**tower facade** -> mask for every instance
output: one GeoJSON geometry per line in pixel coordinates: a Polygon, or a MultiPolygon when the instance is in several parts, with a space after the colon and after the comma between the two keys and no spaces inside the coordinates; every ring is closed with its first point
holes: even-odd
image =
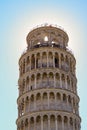
{"type": "Polygon", "coordinates": [[[16,122],[17,124],[17,130],[80,130],[80,124],[81,120],[79,116],[79,98],[77,94],[77,81],[75,71],[76,62],[75,58],[73,54],[68,48],[68,38],[69,40],[67,33],[62,29],[58,27],[50,25],[45,25],[36,28],[29,32],[26,39],[27,41],[27,49],[25,53],[23,53],[19,60],[19,71],[20,71],[18,83],[19,85],[19,96],[17,100],[18,108],[18,118],[16,122]]]}

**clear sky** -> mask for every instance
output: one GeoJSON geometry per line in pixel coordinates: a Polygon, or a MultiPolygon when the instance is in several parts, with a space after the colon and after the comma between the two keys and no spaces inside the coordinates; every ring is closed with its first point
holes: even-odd
{"type": "Polygon", "coordinates": [[[78,94],[80,97],[80,105],[79,103],[80,111],[80,115],[82,119],[81,128],[81,130],[86,130],[87,128],[87,75],[87,49],[87,1],[85,0],[0,0],[0,130],[16,130],[16,126],[15,122],[17,118],[17,106],[16,101],[18,94],[18,88],[17,84],[18,80],[18,60],[23,51],[26,47],[26,36],[29,31],[38,24],[48,23],[57,24],[63,27],[67,32],[69,36],[69,41],[68,45],[73,51],[77,61],[76,69],[78,81],[77,88],[78,86],[78,94]]]}

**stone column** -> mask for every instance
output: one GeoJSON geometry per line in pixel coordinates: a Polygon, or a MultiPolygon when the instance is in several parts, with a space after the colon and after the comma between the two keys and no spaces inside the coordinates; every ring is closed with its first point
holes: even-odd
{"type": "Polygon", "coordinates": [[[26,101],[24,99],[24,114],[26,111],[26,101]]]}
{"type": "Polygon", "coordinates": [[[56,130],[58,130],[57,119],[57,118],[56,116],[55,122],[56,130]]]}
{"type": "Polygon", "coordinates": [[[30,130],[30,121],[28,121],[28,130],[30,130]]]}
{"type": "Polygon", "coordinates": [[[60,76],[60,88],[62,88],[62,84],[61,73],[60,76]]]}
{"type": "Polygon", "coordinates": [[[56,86],[55,74],[54,75],[54,89],[56,86]]]}
{"type": "Polygon", "coordinates": [[[35,90],[36,88],[36,74],[35,76],[35,90]]]}
{"type": "Polygon", "coordinates": [[[62,130],[64,130],[64,118],[62,121],[62,130]]]}
{"type": "Polygon", "coordinates": [[[31,55],[30,57],[30,67],[29,67],[31,71],[31,55]]]}
{"type": "Polygon", "coordinates": [[[34,130],[36,130],[36,118],[34,118],[34,130]]]}
{"type": "Polygon", "coordinates": [[[73,119],[73,130],[75,130],[75,121],[73,119]]]}
{"type": "Polygon", "coordinates": [[[70,129],[70,122],[68,117],[68,130],[70,129]]]}
{"type": "Polygon", "coordinates": [[[36,96],[35,94],[34,101],[34,110],[36,110],[36,96]]]}
{"type": "Polygon", "coordinates": [[[61,57],[59,53],[59,67],[61,70],[61,57]]]}
{"type": "Polygon", "coordinates": [[[41,53],[40,57],[41,63],[40,61],[41,65],[41,69],[42,67],[42,53],[41,53]]]}
{"type": "Polygon", "coordinates": [[[50,117],[48,117],[48,130],[50,130],[50,117]]]}
{"type": "Polygon", "coordinates": [[[31,75],[30,75],[29,79],[30,83],[29,86],[29,90],[31,90],[31,75]]]}
{"type": "Polygon", "coordinates": [[[35,55],[35,70],[36,68],[36,53],[35,55]]]}
{"type": "Polygon", "coordinates": [[[47,54],[47,67],[49,67],[48,58],[48,51],[47,54]]]}
{"type": "Polygon", "coordinates": [[[55,56],[53,52],[53,66],[55,69],[55,56]]]}
{"type": "Polygon", "coordinates": [[[67,77],[65,75],[65,81],[66,89],[68,89],[67,86],[67,77]]]}
{"type": "Polygon", "coordinates": [[[43,130],[43,117],[41,115],[41,130],[43,130]]]}
{"type": "Polygon", "coordinates": [[[48,101],[48,109],[49,107],[49,93],[47,93],[48,101]]]}

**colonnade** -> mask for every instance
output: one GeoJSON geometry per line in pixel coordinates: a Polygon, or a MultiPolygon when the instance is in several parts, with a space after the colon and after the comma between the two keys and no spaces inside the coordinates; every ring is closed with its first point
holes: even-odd
{"type": "Polygon", "coordinates": [[[27,57],[22,60],[20,58],[20,76],[24,74],[24,73],[33,69],[42,68],[47,68],[45,67],[50,68],[50,67],[53,68],[51,67],[55,68],[59,68],[67,72],[69,71],[73,73],[74,75],[75,73],[75,65],[74,60],[71,55],[69,55],[65,54],[65,51],[63,55],[63,51],[62,53],[60,52],[54,52],[52,49],[51,47],[51,51],[47,52],[46,51],[42,52],[38,52],[34,54],[34,53],[28,55],[30,56],[25,56],[27,57]]]}
{"type": "Polygon", "coordinates": [[[18,104],[19,104],[18,108],[18,112],[19,114],[17,115],[22,116],[23,114],[27,114],[25,113],[29,112],[43,110],[51,110],[49,109],[57,110],[70,111],[68,112],[76,113],[77,115],[79,114],[78,109],[79,98],[74,95],[75,94],[70,95],[70,93],[65,93],[60,91],[59,93],[59,91],[57,92],[50,90],[47,91],[49,92],[44,92],[43,90],[43,93],[39,92],[38,92],[34,94],[32,94],[29,96],[26,95],[26,98],[24,94],[24,99],[23,97],[19,99],[18,100],[18,104]]]}
{"type": "Polygon", "coordinates": [[[49,70],[48,72],[44,71],[37,73],[39,72],[34,73],[36,74],[32,73],[29,75],[25,77],[27,78],[19,80],[19,95],[20,95],[30,90],[34,90],[35,89],[47,87],[47,88],[54,87],[52,88],[57,88],[66,89],[71,91],[75,93],[76,93],[77,88],[76,87],[76,78],[74,77],[68,77],[70,76],[65,73],[60,73],[53,71],[53,72],[49,70]]]}
{"type": "Polygon", "coordinates": [[[80,128],[80,122],[78,118],[67,116],[69,115],[62,115],[56,114],[58,115],[50,114],[41,114],[43,115],[38,115],[32,116],[23,120],[20,120],[22,121],[18,123],[18,130],[68,130],[66,129],[73,130],[79,130],[80,128]]]}

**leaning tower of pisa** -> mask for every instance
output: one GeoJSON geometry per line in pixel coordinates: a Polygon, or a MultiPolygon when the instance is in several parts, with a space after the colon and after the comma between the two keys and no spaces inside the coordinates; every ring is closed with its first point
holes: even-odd
{"type": "Polygon", "coordinates": [[[18,83],[19,85],[19,95],[17,100],[18,108],[18,118],[16,122],[17,126],[17,130],[80,130],[80,126],[81,120],[79,116],[79,98],[77,94],[77,81],[75,71],[76,61],[74,56],[71,50],[68,49],[68,41],[69,39],[67,34],[64,30],[59,27],[51,25],[46,25],[42,26],[39,26],[28,33],[27,38],[26,37],[27,43],[27,49],[21,56],[19,60],[19,73],[20,71],[18,83]]]}

